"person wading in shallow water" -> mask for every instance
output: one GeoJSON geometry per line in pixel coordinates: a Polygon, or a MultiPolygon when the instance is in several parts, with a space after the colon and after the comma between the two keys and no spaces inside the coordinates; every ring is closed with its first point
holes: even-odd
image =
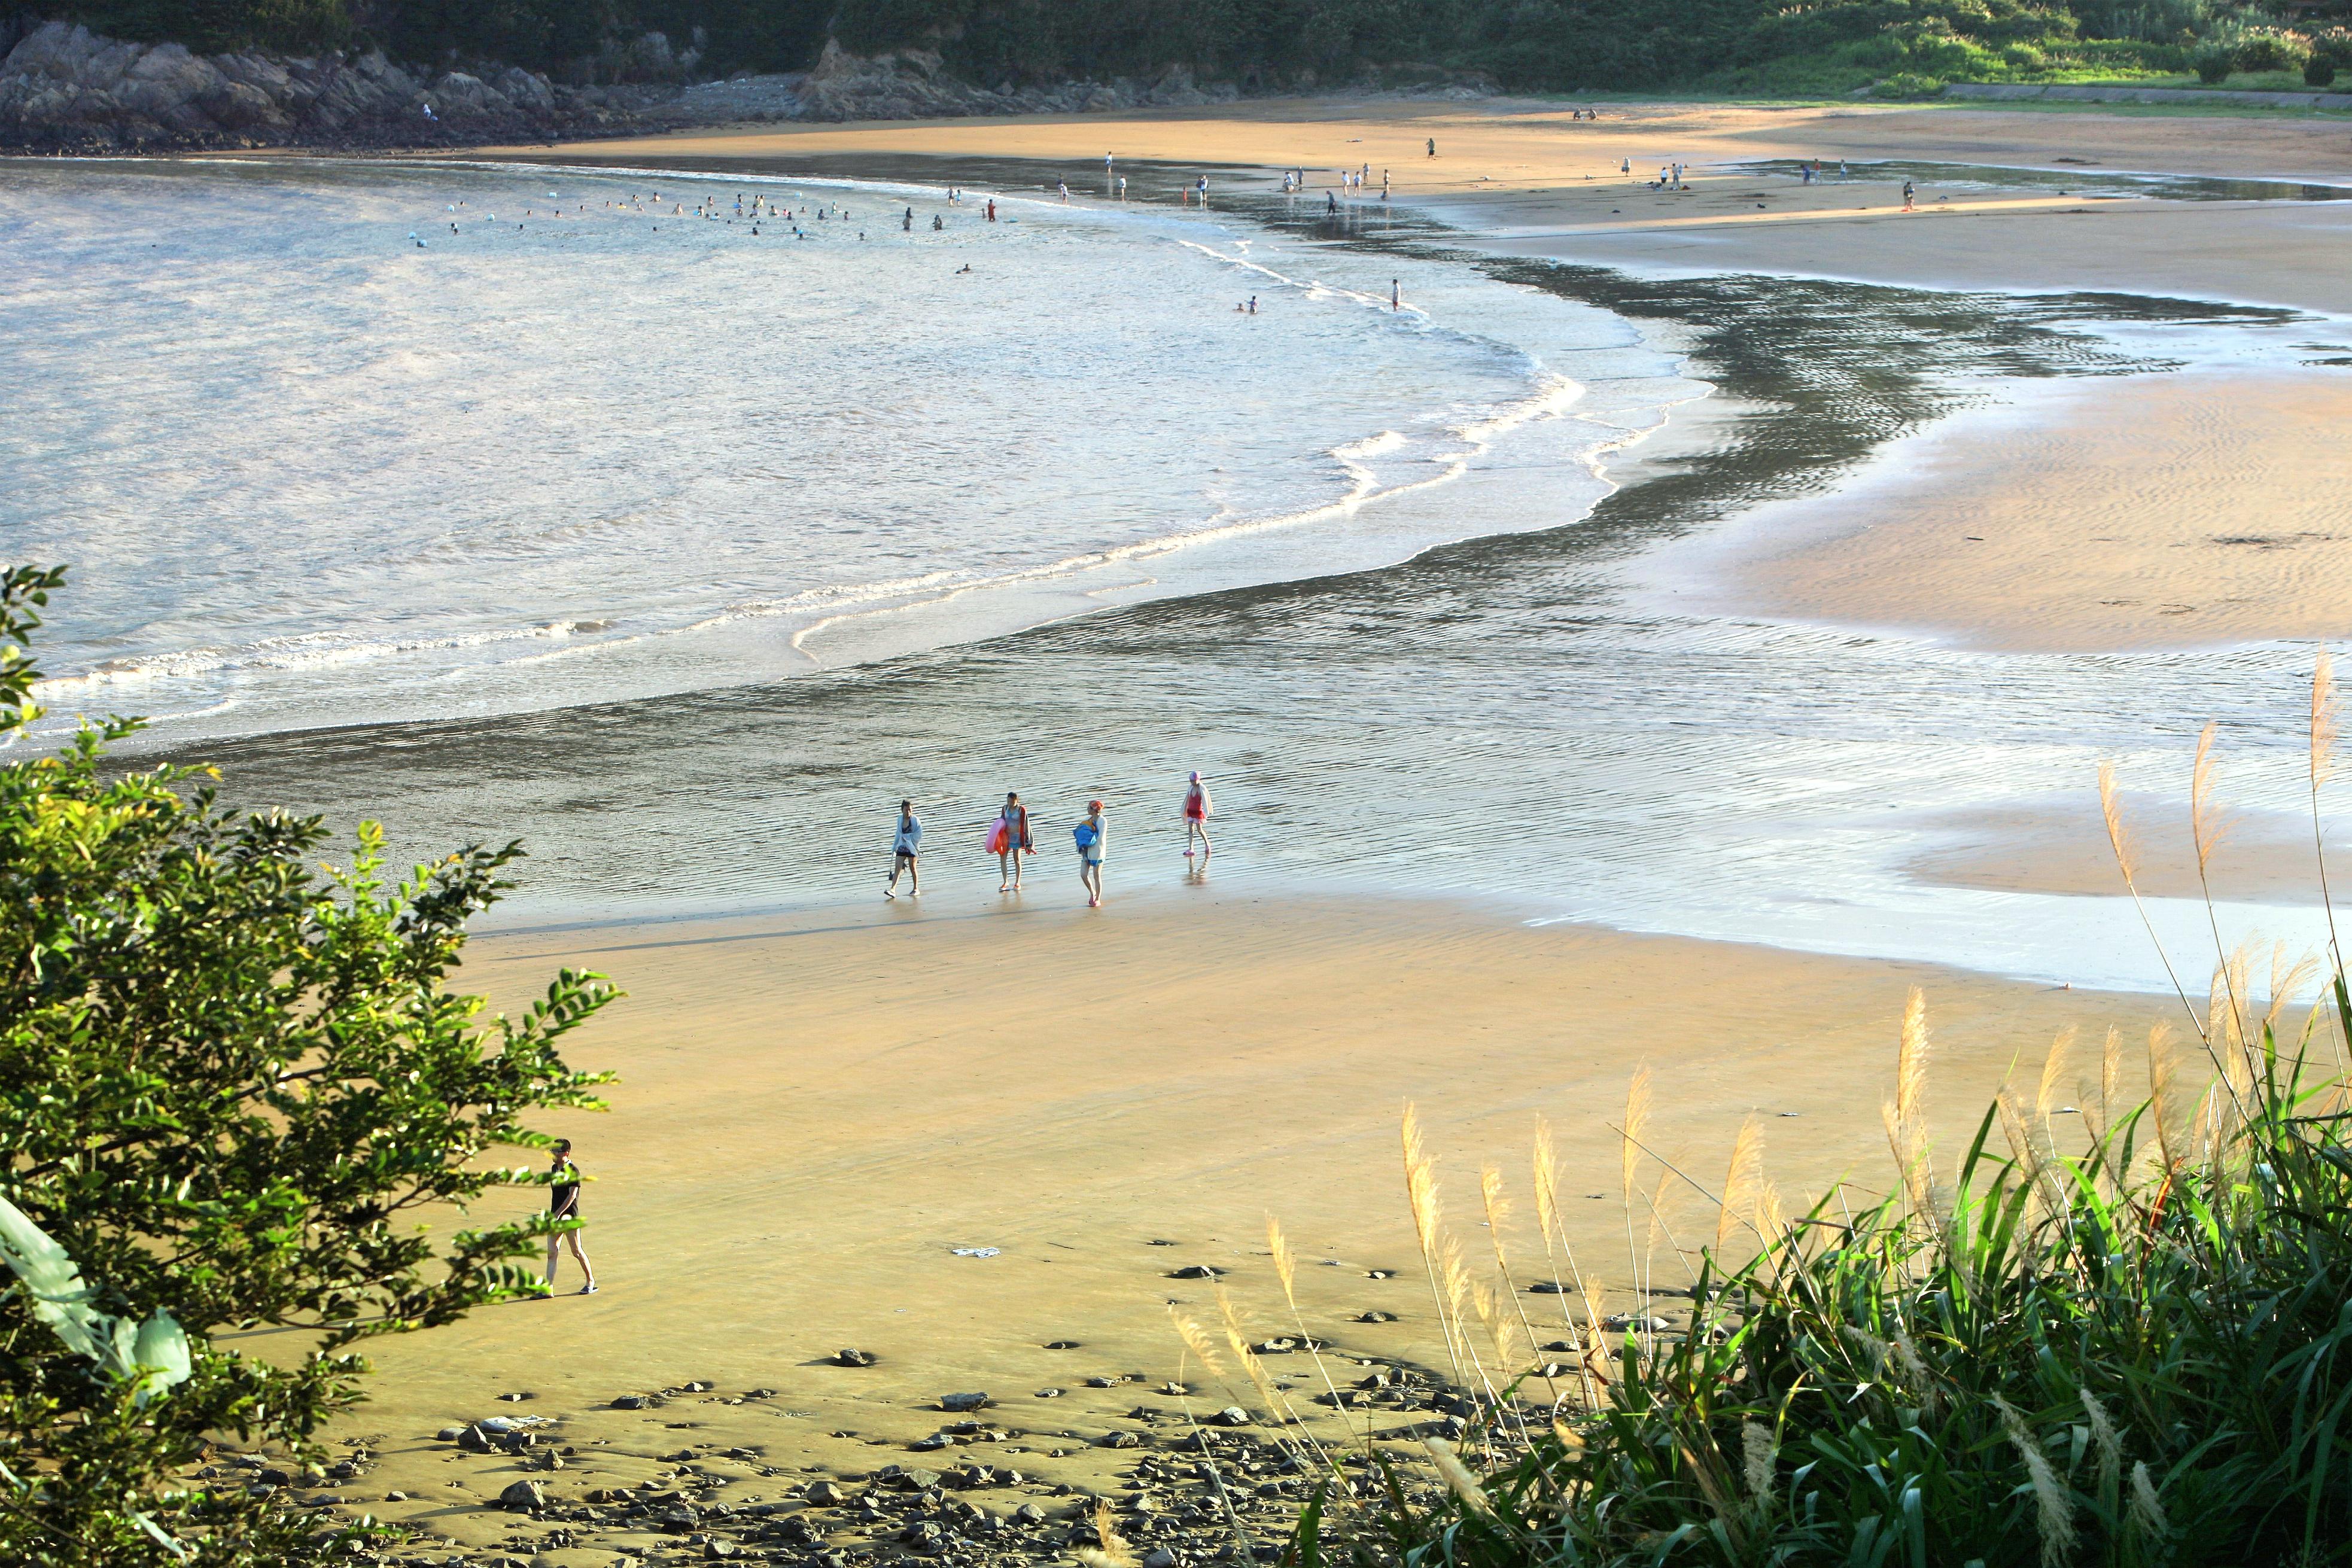
{"type": "Polygon", "coordinates": [[[1107,828],[1103,816],[1103,804],[1098,799],[1088,802],[1087,817],[1075,831],[1075,838],[1081,862],[1081,882],[1089,894],[1088,907],[1099,907],[1103,902],[1101,868],[1106,848],[1107,828]]]}
{"type": "Polygon", "coordinates": [[[1008,792],[1004,808],[990,833],[987,848],[999,856],[1001,876],[1000,892],[1019,891],[1021,884],[1021,854],[1034,852],[1027,813],[1016,792],[1008,792]]]}
{"type": "Polygon", "coordinates": [[[895,899],[898,882],[902,873],[910,879],[910,894],[919,898],[919,854],[922,828],[913,811],[911,800],[902,800],[894,837],[892,871],[886,887],[886,898],[895,899]]]}
{"type": "Polygon", "coordinates": [[[1206,822],[1212,810],[1209,793],[1199,773],[1191,773],[1188,788],[1182,802],[1182,817],[1187,826],[1186,848],[1183,852],[1185,858],[1193,858],[1195,853],[1192,844],[1197,837],[1200,847],[1199,853],[1204,862],[1211,850],[1206,822]]]}
{"type": "Polygon", "coordinates": [[[559,1140],[551,1148],[550,1214],[554,1220],[575,1222],[574,1228],[559,1236],[550,1236],[543,1291],[552,1296],[559,1262],[559,1243],[567,1243],[572,1255],[578,1260],[586,1281],[577,1294],[595,1293],[597,1289],[593,1269],[581,1239],[582,1232],[576,1226],[581,1219],[580,1197],[583,1176],[570,1158],[572,1145],[568,1140],[559,1140]]]}

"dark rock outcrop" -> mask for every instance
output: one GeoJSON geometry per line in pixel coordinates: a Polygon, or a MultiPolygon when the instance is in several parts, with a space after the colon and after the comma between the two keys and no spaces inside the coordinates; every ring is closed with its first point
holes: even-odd
{"type": "Polygon", "coordinates": [[[509,66],[488,80],[456,71],[434,77],[411,72],[377,51],[359,56],[275,58],[250,52],[202,57],[176,43],[144,45],[113,39],[55,20],[24,32],[0,60],[0,145],[32,151],[157,151],[274,145],[355,146],[446,144],[538,138],[633,121],[625,108],[616,114],[608,89],[560,89],[541,76],[509,66]]]}
{"type": "MultiPolygon", "coordinates": [[[[597,64],[615,85],[569,85],[514,66],[483,65],[469,72],[404,67],[381,53],[275,58],[254,51],[203,57],[176,43],[142,44],[111,39],[76,24],[0,20],[0,152],[158,152],[269,146],[351,149],[514,142],[696,125],[793,120],[893,120],[1004,114],[1078,113],[1234,101],[1242,95],[1231,83],[1200,84],[1184,66],[1170,67],[1154,78],[981,87],[950,75],[938,54],[918,49],[859,57],[829,42],[810,71],[686,83],[700,56],[675,53],[657,32],[608,48],[597,64]]],[[[1421,89],[1411,96],[1482,97],[1483,87],[1421,89]]]]}

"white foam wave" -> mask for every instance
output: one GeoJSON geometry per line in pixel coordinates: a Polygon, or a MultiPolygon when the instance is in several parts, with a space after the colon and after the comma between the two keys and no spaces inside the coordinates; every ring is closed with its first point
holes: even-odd
{"type": "Polygon", "coordinates": [[[368,637],[336,632],[266,639],[244,645],[199,647],[109,661],[82,672],[42,679],[33,688],[34,700],[46,703],[107,687],[135,685],[160,680],[249,671],[298,671],[422,653],[495,646],[503,643],[590,635],[611,629],[612,621],[589,619],[561,621],[475,632],[404,637],[368,637]]]}

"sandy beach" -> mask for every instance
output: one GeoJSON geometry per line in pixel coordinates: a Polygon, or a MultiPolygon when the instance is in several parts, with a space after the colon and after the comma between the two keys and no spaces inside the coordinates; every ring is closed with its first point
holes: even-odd
{"type": "MultiPolygon", "coordinates": [[[[1524,1175],[1538,1117],[1559,1138],[1569,1229],[1585,1268],[1633,1304],[1616,1122],[1635,1068],[1655,1074],[1654,1151],[1688,1173],[1713,1173],[1748,1115],[1765,1126],[1769,1171],[1795,1207],[1845,1180],[1875,1190],[1887,1172],[1880,1115],[1906,994],[1927,991],[1938,1040],[1932,1097],[1938,1147],[1957,1148],[2005,1079],[2034,1076],[2062,1030],[2087,1041],[2063,1113],[2110,1026],[2138,1040],[2169,1003],[1941,969],[1528,922],[1509,904],[1202,887],[1119,896],[1093,915],[1053,891],[1012,903],[946,882],[919,904],[506,934],[479,941],[465,977],[511,1007],[561,964],[607,971],[630,995],[582,1044],[576,1064],[619,1072],[611,1113],[548,1127],[578,1141],[599,1294],[498,1307],[453,1328],[378,1347],[373,1403],[345,1425],[380,1460],[344,1499],[462,1544],[569,1568],[659,1542],[646,1520],[534,1524],[489,1506],[519,1477],[567,1499],[604,1492],[781,1505],[811,1480],[982,1461],[1021,1473],[966,1485],[997,1516],[1028,1503],[1066,1524],[1088,1497],[1150,1490],[1119,1432],[1163,1453],[1210,1410],[1255,1397],[1184,1364],[1169,1309],[1213,1323],[1225,1286],[1250,1341],[1295,1333],[1266,1254],[1269,1213],[1297,1249],[1304,1325],[1342,1372],[1442,1365],[1398,1173],[1400,1111],[1419,1107],[1464,1247],[1486,1258],[1476,1173],[1493,1162],[1512,1198],[1510,1299],[1552,1312],[1524,1175]],[[434,1439],[450,1424],[518,1412],[551,1418],[561,1472],[434,1439]],[[941,1396],[985,1392],[985,1410],[942,1409],[941,1396]]],[[[2352,204],[2133,203],[2128,211],[2041,192],[1937,199],[1906,215],[1892,186],[1763,184],[1716,166],[1735,161],[1843,156],[2352,180],[2341,128],[2293,121],[1891,109],[1619,108],[1589,123],[1555,106],[1375,102],[1064,120],[763,128],[493,153],[728,171],[816,153],[1198,163],[1224,183],[1361,163],[1485,251],[1640,270],[1756,270],[1979,290],[2147,290],[2320,311],[2352,309],[2339,254],[2352,204]],[[1696,163],[1690,193],[1643,191],[1615,171],[1696,163]]],[[[1759,524],[1673,553],[1654,589],[1726,614],[1924,634],[1992,652],[2196,647],[2352,632],[2352,541],[2327,507],[2343,484],[2344,372],[2305,369],[2099,378],[1933,426],[1844,486],[1776,506],[1759,524]]],[[[1909,873],[1924,883],[2003,892],[2114,893],[2095,813],[1961,812],[1909,873]]],[[[1666,1282],[1716,1226],[1709,1202],[1653,1157],[1638,1182],[1661,1206],[1638,1249],[1666,1282]]],[[[2292,899],[2299,844],[2286,821],[2264,821],[2221,895],[2292,899]]],[[[1615,461],[1621,480],[1718,438],[1738,410],[1700,402],[1615,461]]],[[[1315,1425],[1339,1430],[1306,1357],[1262,1358],[1315,1425]]],[[[879,1515],[820,1521],[833,1544],[856,1545],[897,1527],[879,1515]]],[[[2153,892],[2186,894],[2192,880],[2168,850],[2150,873],[2153,892]]]]}
{"type": "MultiPolygon", "coordinates": [[[[381,1346],[373,1402],[351,1423],[383,1458],[366,1485],[411,1494],[373,1511],[487,1548],[523,1527],[484,1506],[523,1469],[428,1440],[444,1424],[505,1413],[557,1416],[569,1467],[540,1480],[559,1496],[646,1484],[683,1442],[715,1460],[731,1506],[779,1499],[805,1479],[975,1458],[908,1447],[951,1424],[940,1396],[985,1390],[1001,1438],[979,1456],[1025,1476],[980,1500],[1000,1512],[1032,1498],[1058,1514],[1123,1489],[1137,1452],[1098,1445],[1124,1429],[1162,1444],[1196,1416],[1253,1395],[1181,1367],[1170,1305],[1219,1330],[1213,1284],[1171,1273],[1216,1268],[1253,1339],[1295,1333],[1265,1252],[1269,1213],[1298,1252],[1300,1307],[1337,1366],[1443,1366],[1400,1183],[1399,1112],[1412,1101],[1438,1160],[1450,1221],[1474,1259],[1489,1259],[1476,1194],[1483,1163],[1504,1173],[1513,1283],[1541,1340],[1562,1331],[1532,1218],[1527,1168],[1538,1118],[1552,1125],[1578,1260],[1622,1310],[1632,1300],[1616,1134],[1633,1071],[1650,1068],[1658,1105],[1645,1143],[1710,1184],[1742,1120],[1762,1119],[1770,1175],[1795,1207],[1843,1177],[1875,1190],[1888,1166],[1878,1115],[1908,988],[1928,992],[1939,1046],[1932,1096],[1940,1144],[1955,1150],[2011,1068],[2032,1080],[2058,1030],[2144,1032],[2152,999],[2053,990],[1928,969],[1517,923],[1506,911],[1440,902],[1147,894],[1091,914],[1037,892],[1017,905],[965,889],[910,907],[494,938],[478,944],[465,977],[511,1007],[561,963],[603,968],[630,991],[578,1060],[621,1073],[609,1113],[550,1127],[578,1141],[600,1294],[497,1308],[445,1331],[381,1346]],[[612,1399],[695,1383],[657,1411],[614,1410],[612,1399]],[[845,1346],[880,1357],[859,1370],[827,1364],[845,1346]]],[[[1643,1218],[1644,1260],[1663,1287],[1685,1282],[1680,1256],[1714,1239],[1712,1206],[1668,1178],[1659,1237],[1643,1218]]],[[[1262,1358],[1328,1429],[1307,1357],[1262,1358]]],[[[557,1561],[606,1563],[619,1531],[557,1561]]],[[[1646,1160],[1636,1185],[1655,1190],[1664,1169],[1646,1160]]]]}
{"type": "MultiPolygon", "coordinates": [[[[1893,449],[1834,494],[1759,509],[1727,537],[1695,546],[1695,580],[1677,580],[1663,595],[1798,618],[1931,632],[1984,647],[2037,651],[2207,646],[2275,638],[2333,639],[2347,632],[2352,548],[2333,499],[2352,472],[2339,433],[2352,412],[2352,376],[2321,370],[2298,375],[2225,373],[2100,380],[1944,426],[1893,449]]],[[[1662,570],[1684,570],[1671,551],[1662,570]]]]}

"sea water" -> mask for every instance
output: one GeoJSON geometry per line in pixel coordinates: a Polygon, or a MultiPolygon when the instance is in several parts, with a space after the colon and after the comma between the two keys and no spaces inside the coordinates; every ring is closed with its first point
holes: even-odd
{"type": "Polygon", "coordinates": [[[13,558],[73,564],[44,653],[53,707],[140,711],[171,738],[512,712],[771,681],[1158,596],[1391,562],[1441,540],[1570,518],[1603,491],[1591,459],[1696,392],[1613,317],[1443,269],[1285,246],[1210,212],[927,187],[624,172],[284,162],[174,164],[21,161],[0,182],[0,384],[14,389],[0,435],[0,532],[13,558]],[[1527,480],[1509,508],[1401,508],[1382,502],[1503,463],[1527,480]]]}
{"type": "MultiPolygon", "coordinates": [[[[2242,803],[2294,804],[2307,650],[2287,647],[2089,655],[1985,653],[1920,637],[1676,610],[1648,591],[1652,548],[1845,475],[1886,443],[2031,379],[2338,358],[2343,324],[2199,302],[1959,294],[1768,277],[1669,278],[1473,260],[1260,194],[1255,217],[999,189],[950,204],[938,185],[425,166],[36,164],[7,168],[0,506],[8,557],[76,563],[43,644],[55,706],[161,715],[150,741],[221,764],[233,799],[387,821],[402,853],[522,835],[531,849],[509,923],[686,915],[878,896],[897,800],[913,796],[927,822],[927,909],[994,905],[983,828],[1007,788],[1034,803],[1043,849],[1027,899],[1076,895],[1065,832],[1092,795],[1111,808],[1110,891],[1339,887],[1490,896],[1524,916],[1945,962],[2084,984],[2161,988],[2166,977],[2130,902],[1922,886],[1903,867],[1956,808],[2086,800],[2102,758],[2152,796],[2177,792],[2198,725],[2225,721],[2225,789],[2242,803]],[[1594,465],[1706,388],[1680,373],[1686,346],[1737,399],[1735,413],[1614,487],[1594,465]],[[1218,800],[1215,869],[1181,861],[1176,801],[1197,768],[1218,800]],[[733,200],[756,189],[793,214],[754,236],[733,200]]],[[[2315,936],[2308,909],[2224,908],[2225,936],[2315,936]]],[[[2205,912],[2155,899],[2149,915],[2194,975],[2205,912]]]]}

